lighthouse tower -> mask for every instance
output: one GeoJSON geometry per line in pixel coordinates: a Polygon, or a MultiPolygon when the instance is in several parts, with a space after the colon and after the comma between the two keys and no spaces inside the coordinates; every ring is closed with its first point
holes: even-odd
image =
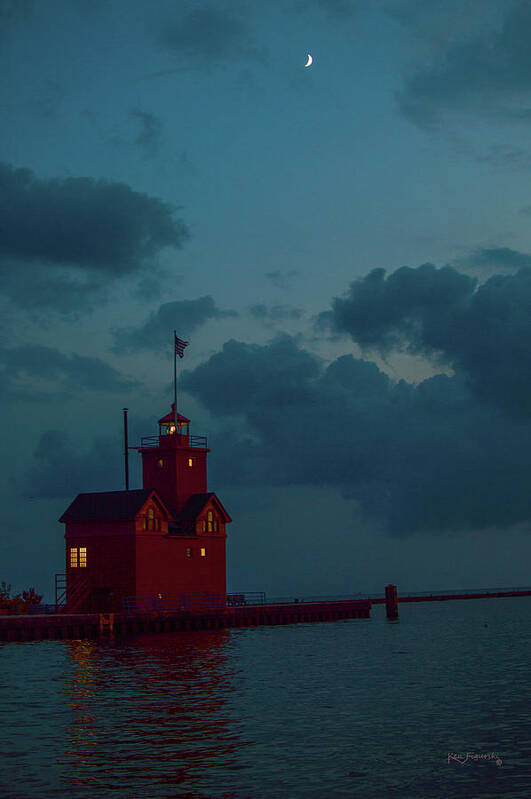
{"type": "Polygon", "coordinates": [[[190,420],[176,412],[173,405],[171,412],[160,419],[158,435],[142,437],[139,449],[143,464],[143,488],[134,490],[79,494],[59,520],[65,523],[67,607],[71,611],[106,611],[122,609],[124,600],[131,597],[172,597],[186,595],[208,595],[224,602],[226,591],[226,524],[232,520],[215,493],[207,491],[207,437],[190,435],[190,420]]]}
{"type": "Polygon", "coordinates": [[[205,493],[207,489],[207,455],[208,451],[206,437],[193,435],[189,432],[190,420],[180,414],[175,415],[175,406],[173,403],[171,412],[159,420],[159,436],[142,437],[140,450],[142,456],[143,472],[143,487],[154,489],[170,509],[177,514],[182,510],[192,495],[205,493]]]}

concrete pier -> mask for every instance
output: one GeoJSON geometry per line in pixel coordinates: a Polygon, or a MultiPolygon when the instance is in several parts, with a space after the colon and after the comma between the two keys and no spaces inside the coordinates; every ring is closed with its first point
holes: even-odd
{"type": "Polygon", "coordinates": [[[111,635],[121,636],[150,632],[174,632],[189,630],[288,624],[307,622],[321,622],[370,617],[370,600],[339,600],[338,601],[304,602],[239,606],[210,611],[184,612],[163,611],[159,612],[100,614],[96,613],[40,615],[0,616],[0,641],[18,641],[107,638],[111,635]]]}
{"type": "MultiPolygon", "coordinates": [[[[405,603],[435,601],[458,600],[519,597],[531,596],[531,589],[515,589],[513,590],[497,590],[457,592],[425,594],[397,594],[396,599],[396,603],[405,603]]],[[[370,598],[371,604],[380,604],[387,603],[387,592],[384,597],[370,598]]]]}

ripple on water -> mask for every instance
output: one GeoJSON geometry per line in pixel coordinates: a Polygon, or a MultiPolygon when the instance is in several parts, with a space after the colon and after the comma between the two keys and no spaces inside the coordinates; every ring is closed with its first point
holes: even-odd
{"type": "Polygon", "coordinates": [[[149,797],[268,798],[346,797],[418,799],[479,799],[529,796],[530,772],[525,744],[530,700],[528,653],[530,598],[445,603],[413,604],[401,607],[399,624],[387,625],[382,608],[373,608],[372,620],[145,636],[105,643],[53,641],[0,645],[3,751],[0,763],[0,788],[10,799],[66,796],[76,799],[149,797]],[[499,754],[502,766],[486,758],[462,764],[448,758],[448,753],[499,754]]]}

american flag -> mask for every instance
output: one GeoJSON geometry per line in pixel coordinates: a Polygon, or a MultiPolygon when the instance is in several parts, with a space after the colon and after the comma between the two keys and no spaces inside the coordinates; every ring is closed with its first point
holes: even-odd
{"type": "Polygon", "coordinates": [[[175,353],[181,358],[185,357],[184,356],[184,350],[187,345],[188,347],[188,342],[180,339],[175,335],[175,353]]]}

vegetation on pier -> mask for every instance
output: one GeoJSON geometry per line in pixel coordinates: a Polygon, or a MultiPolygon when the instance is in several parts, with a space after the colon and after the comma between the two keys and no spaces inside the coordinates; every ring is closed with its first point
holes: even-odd
{"type": "Polygon", "coordinates": [[[11,585],[3,581],[0,584],[0,614],[14,614],[29,613],[31,607],[40,605],[42,600],[42,595],[37,594],[34,587],[32,587],[17,594],[11,595],[11,585]]]}

